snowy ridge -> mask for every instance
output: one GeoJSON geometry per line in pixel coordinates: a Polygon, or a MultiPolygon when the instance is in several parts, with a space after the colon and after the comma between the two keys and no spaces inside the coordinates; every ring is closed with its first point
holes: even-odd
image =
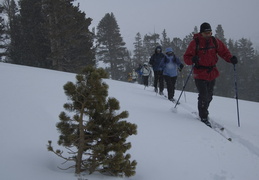
{"type": "MultiPolygon", "coordinates": [[[[130,113],[127,121],[137,124],[138,128],[138,134],[127,139],[133,144],[129,152],[138,163],[135,176],[128,178],[119,178],[106,176],[96,173],[89,176],[86,172],[81,176],[75,176],[72,169],[65,171],[59,170],[58,166],[65,168],[70,165],[62,164],[63,160],[48,152],[46,146],[48,140],[52,140],[54,148],[59,147],[56,143],[59,135],[55,126],[59,120],[58,116],[67,100],[63,90],[63,85],[68,81],[75,81],[75,74],[30,67],[0,63],[0,81],[1,85],[0,92],[0,119],[1,123],[0,130],[0,141],[1,147],[0,160],[0,177],[4,180],[27,180],[31,179],[44,180],[87,180],[116,180],[120,179],[139,180],[175,179],[180,180],[194,179],[205,180],[257,180],[259,176],[259,126],[258,115],[259,103],[239,100],[241,127],[237,127],[237,119],[235,99],[218,97],[215,96],[210,106],[210,118],[225,127],[234,141],[230,142],[197,120],[181,106],[185,106],[192,111],[197,109],[197,93],[186,92],[186,103],[184,97],[181,98],[177,113],[172,112],[173,103],[160,97],[154,93],[153,87],[148,87],[144,90],[144,85],[127,83],[108,79],[103,80],[109,85],[109,96],[118,99],[120,103],[121,111],[126,110],[130,113]]],[[[179,97],[180,91],[176,91],[175,99],[179,97]]],[[[234,88],[230,86],[225,88],[234,88]]]]}

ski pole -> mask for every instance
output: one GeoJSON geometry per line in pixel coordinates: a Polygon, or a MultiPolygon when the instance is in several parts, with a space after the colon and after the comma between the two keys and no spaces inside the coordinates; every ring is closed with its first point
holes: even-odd
{"type": "Polygon", "coordinates": [[[190,72],[186,80],[182,90],[178,99],[176,103],[174,108],[176,108],[176,107],[178,104],[184,90],[191,75],[193,71],[194,67],[194,66],[193,64],[190,72]]]}
{"type": "MultiPolygon", "coordinates": [[[[186,98],[186,94],[184,90],[184,92],[185,104],[187,102],[186,98]]],[[[183,73],[182,75],[183,80],[184,78],[183,73]]],[[[184,85],[184,80],[183,82],[183,87],[184,85]]]]}
{"type": "Polygon", "coordinates": [[[238,123],[238,127],[240,127],[240,123],[239,112],[238,97],[238,93],[237,82],[237,76],[236,67],[234,63],[234,73],[235,87],[236,100],[237,106],[237,111],[238,123]]]}

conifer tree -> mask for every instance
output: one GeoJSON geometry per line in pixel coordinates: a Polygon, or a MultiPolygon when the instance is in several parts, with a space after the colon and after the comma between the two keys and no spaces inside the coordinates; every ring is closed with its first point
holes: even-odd
{"type": "Polygon", "coordinates": [[[255,53],[252,42],[250,40],[243,38],[241,38],[241,39],[237,41],[237,46],[238,52],[237,56],[239,59],[238,66],[238,70],[239,78],[238,83],[240,84],[239,88],[240,94],[240,98],[245,99],[249,99],[250,100],[254,99],[253,96],[250,95],[254,94],[251,92],[252,88],[251,88],[255,82],[253,81],[255,73],[255,71],[259,71],[254,67],[256,63],[254,57],[255,57],[255,53]]]}
{"type": "Polygon", "coordinates": [[[123,79],[122,78],[122,74],[125,74],[125,67],[124,69],[125,58],[127,58],[127,53],[125,45],[125,43],[122,38],[120,33],[120,29],[118,25],[115,17],[113,13],[107,13],[101,20],[98,25],[97,28],[97,32],[96,36],[97,42],[97,50],[98,60],[103,61],[103,62],[108,64],[107,70],[109,73],[112,79],[119,80],[123,79]]]}
{"type": "Polygon", "coordinates": [[[171,47],[170,39],[167,35],[165,28],[162,33],[162,40],[160,41],[161,43],[161,45],[163,49],[164,52],[167,47],[171,47]]]}
{"type": "Polygon", "coordinates": [[[177,56],[182,57],[185,51],[182,49],[183,41],[179,38],[173,38],[172,42],[171,43],[171,47],[173,48],[174,52],[177,56]]]}
{"type": "Polygon", "coordinates": [[[21,35],[22,37],[21,43],[22,53],[20,54],[23,61],[23,64],[26,65],[38,67],[44,67],[44,68],[48,67],[48,62],[47,64],[46,60],[47,57],[50,52],[50,48],[48,38],[46,37],[47,31],[47,30],[44,25],[45,21],[45,20],[42,13],[42,8],[41,1],[31,0],[19,0],[20,10],[21,35]]]}
{"type": "MultiPolygon", "coordinates": [[[[219,60],[217,64],[218,69],[220,73],[220,75],[217,79],[218,82],[220,82],[220,83],[216,83],[215,87],[215,91],[214,91],[216,95],[228,97],[232,95],[233,97],[233,88],[230,87],[232,87],[231,84],[233,84],[233,76],[231,76],[233,73],[233,65],[231,64],[226,63],[222,58],[218,56],[219,60]]],[[[227,46],[227,41],[224,34],[224,31],[221,25],[218,25],[216,28],[215,38],[219,39],[220,40],[227,46]]],[[[232,54],[231,49],[229,49],[232,54]]]]}
{"type": "Polygon", "coordinates": [[[135,66],[134,67],[135,62],[131,56],[131,52],[127,50],[126,51],[124,59],[124,67],[123,74],[121,74],[120,80],[124,81],[128,81],[128,72],[131,72],[132,70],[135,66]]]}
{"type": "MultiPolygon", "coordinates": [[[[185,50],[182,49],[183,41],[179,38],[173,38],[172,43],[171,41],[171,46],[173,49],[176,56],[179,57],[180,61],[184,64],[183,59],[184,58],[182,58],[185,51],[185,50]]],[[[181,72],[181,73],[178,74],[178,77],[176,83],[176,89],[182,89],[185,81],[185,78],[189,75],[187,74],[186,73],[186,69],[187,65],[181,72]]]]}
{"type": "Polygon", "coordinates": [[[227,41],[224,34],[224,29],[223,31],[222,25],[218,25],[215,31],[216,33],[215,32],[215,37],[219,39],[225,44],[227,44],[227,41]]]}
{"type": "Polygon", "coordinates": [[[6,49],[5,42],[5,29],[4,20],[2,16],[3,14],[3,9],[4,9],[2,5],[0,5],[0,62],[1,60],[3,55],[5,55],[5,47],[6,49]]]}
{"type": "MultiPolygon", "coordinates": [[[[193,35],[197,33],[198,33],[198,29],[197,26],[195,26],[193,32],[183,38],[182,44],[182,48],[184,51],[185,52],[188,46],[193,39],[193,35]]],[[[186,86],[186,90],[188,91],[195,92],[197,91],[196,88],[194,81],[194,78],[192,78],[188,81],[188,85],[186,86]]],[[[184,75],[183,79],[184,78],[188,77],[189,73],[190,75],[191,70],[191,66],[187,66],[183,69],[185,70],[182,72],[184,75]]]]}
{"type": "Polygon", "coordinates": [[[108,94],[108,85],[102,81],[102,78],[107,78],[107,73],[102,68],[96,69],[89,66],[83,70],[83,73],[76,76],[76,83],[69,82],[64,85],[65,94],[67,95],[71,102],[64,104],[64,108],[70,113],[62,112],[59,114],[60,122],[56,125],[60,133],[58,144],[66,147],[69,151],[70,157],[65,157],[62,150],[54,150],[49,140],[48,150],[53,152],[60,157],[68,161],[74,161],[75,165],[70,168],[75,168],[75,173],[79,174],[84,171],[88,171],[90,174],[96,171],[116,176],[131,176],[135,174],[136,161],[130,161],[130,154],[125,154],[126,151],[131,148],[131,143],[126,141],[126,137],[137,133],[136,125],[122,120],[128,117],[128,113],[126,110],[116,115],[116,111],[120,109],[118,101],[114,98],[107,98],[108,94]]]}
{"type": "Polygon", "coordinates": [[[254,92],[250,93],[254,95],[252,97],[250,96],[249,100],[259,102],[259,93],[258,91],[259,87],[259,83],[255,83],[255,82],[259,82],[259,71],[255,69],[259,67],[259,54],[257,53],[255,53],[254,62],[253,61],[254,67],[254,71],[252,76],[252,80],[250,81],[254,82],[247,88],[254,90],[252,91],[254,92]]]}
{"type": "Polygon", "coordinates": [[[135,68],[137,64],[143,64],[146,60],[147,62],[147,59],[144,54],[143,51],[143,41],[140,33],[138,32],[135,37],[135,42],[133,43],[134,45],[134,52],[133,50],[134,54],[133,59],[135,63],[133,66],[134,67],[135,65],[135,68]]]}
{"type": "Polygon", "coordinates": [[[93,44],[93,39],[94,35],[88,29],[91,23],[91,18],[86,18],[85,13],[80,11],[78,6],[74,6],[73,3],[74,0],[42,0],[42,4],[44,16],[46,19],[45,27],[46,26],[48,30],[48,38],[50,42],[50,47],[51,51],[48,58],[52,65],[54,69],[71,72],[79,72],[87,65],[94,65],[95,63],[93,44]]]}
{"type": "Polygon", "coordinates": [[[146,34],[144,37],[143,41],[143,45],[144,51],[147,57],[149,57],[154,53],[155,49],[159,44],[160,46],[159,42],[160,42],[159,34],[155,33],[154,34],[148,35],[146,34]]]}
{"type": "Polygon", "coordinates": [[[18,7],[15,1],[13,0],[4,0],[3,4],[4,10],[4,12],[7,18],[6,27],[6,33],[8,41],[6,52],[7,57],[6,57],[8,62],[14,63],[17,64],[23,64],[22,53],[23,48],[22,45],[22,38],[20,18],[18,7]]]}

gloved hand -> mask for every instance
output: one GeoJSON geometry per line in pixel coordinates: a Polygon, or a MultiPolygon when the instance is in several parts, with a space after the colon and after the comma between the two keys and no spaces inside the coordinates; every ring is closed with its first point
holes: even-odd
{"type": "Polygon", "coordinates": [[[238,62],[237,57],[236,56],[232,56],[230,60],[232,64],[237,64],[238,62]]]}
{"type": "Polygon", "coordinates": [[[184,66],[183,64],[180,64],[179,69],[178,67],[179,72],[181,72],[184,66]]]}
{"type": "Polygon", "coordinates": [[[193,56],[192,59],[192,61],[194,64],[198,64],[199,61],[199,57],[197,56],[193,56]]]}

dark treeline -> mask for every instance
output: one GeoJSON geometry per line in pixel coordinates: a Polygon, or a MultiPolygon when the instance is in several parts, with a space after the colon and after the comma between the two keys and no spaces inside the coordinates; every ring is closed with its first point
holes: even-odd
{"type": "Polygon", "coordinates": [[[16,64],[52,69],[70,72],[77,72],[87,65],[93,64],[94,66],[95,62],[93,47],[94,35],[90,32],[88,28],[91,23],[91,19],[85,17],[85,13],[81,12],[78,6],[73,6],[73,0],[67,1],[69,0],[18,0],[18,6],[14,0],[4,0],[1,6],[2,10],[1,15],[7,18],[5,26],[4,38],[2,42],[5,46],[6,57],[5,61],[16,64]]]}
{"type": "MultiPolygon", "coordinates": [[[[123,81],[127,81],[127,74],[148,60],[157,45],[162,45],[163,49],[170,46],[174,49],[175,53],[182,60],[183,55],[189,43],[193,37],[193,33],[199,32],[196,26],[193,31],[183,39],[176,37],[168,37],[166,30],[160,33],[146,34],[143,36],[139,33],[135,34],[134,49],[132,53],[126,48],[126,44],[121,36],[119,26],[113,13],[107,13],[99,23],[95,30],[90,31],[91,18],[86,18],[86,13],[79,11],[79,5],[73,5],[74,0],[19,0],[17,5],[14,0],[4,0],[0,7],[0,50],[1,61],[17,64],[52,69],[69,72],[78,72],[87,65],[93,65],[100,66],[100,63],[104,63],[106,70],[109,74],[110,78],[123,81]]],[[[224,36],[224,31],[222,25],[217,25],[214,36],[223,41],[228,47],[233,55],[237,55],[239,62],[237,65],[238,87],[239,98],[244,100],[259,101],[259,82],[258,84],[259,72],[255,70],[259,68],[259,56],[249,39],[243,38],[238,40],[228,39],[224,36]]],[[[221,74],[217,81],[215,89],[215,95],[234,98],[235,97],[233,65],[226,62],[220,59],[217,65],[221,74]]],[[[186,66],[180,74],[177,83],[177,89],[181,90],[184,82],[189,74],[191,68],[186,66]]],[[[195,87],[191,78],[186,88],[187,91],[196,92],[195,87]]]]}

